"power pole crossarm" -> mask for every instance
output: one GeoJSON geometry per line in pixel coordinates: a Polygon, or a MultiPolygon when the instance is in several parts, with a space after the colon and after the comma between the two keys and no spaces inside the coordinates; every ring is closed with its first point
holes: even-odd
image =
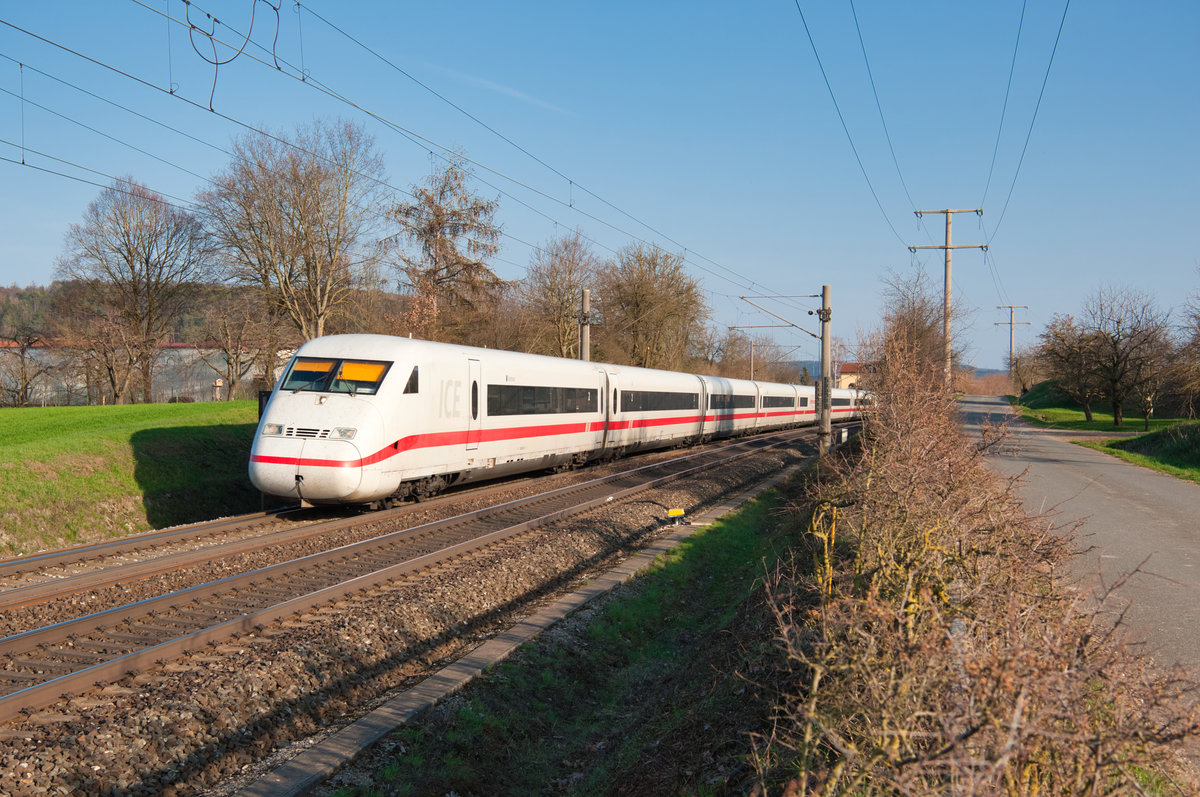
{"type": "Polygon", "coordinates": [[[1011,379],[1014,369],[1014,346],[1015,340],[1014,331],[1015,325],[1030,325],[1028,321],[1016,322],[1014,319],[1016,309],[1028,309],[1028,306],[1010,306],[997,306],[997,309],[1008,309],[1010,312],[1010,319],[1006,322],[994,322],[994,325],[1008,325],[1010,329],[1009,364],[1009,374],[1011,379]]]}
{"type": "Polygon", "coordinates": [[[988,245],[952,245],[951,238],[952,216],[956,213],[975,213],[980,216],[984,213],[982,209],[961,210],[952,209],[919,211],[914,211],[918,218],[927,213],[945,213],[945,245],[909,246],[910,251],[914,252],[920,249],[941,249],[945,251],[944,302],[943,332],[944,344],[944,378],[947,388],[951,385],[952,372],[951,365],[951,250],[958,248],[978,248],[986,252],[988,245]]]}

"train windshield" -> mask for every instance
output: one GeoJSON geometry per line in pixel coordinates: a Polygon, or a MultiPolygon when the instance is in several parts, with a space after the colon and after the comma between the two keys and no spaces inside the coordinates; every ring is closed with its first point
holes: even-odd
{"type": "Polygon", "coordinates": [[[391,362],[347,359],[296,357],[280,388],[294,392],[307,391],[358,394],[376,394],[379,386],[391,365],[391,362]]]}

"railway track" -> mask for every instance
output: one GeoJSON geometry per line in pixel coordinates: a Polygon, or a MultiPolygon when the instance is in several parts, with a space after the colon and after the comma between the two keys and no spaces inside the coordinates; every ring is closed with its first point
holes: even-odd
{"type": "MultiPolygon", "coordinates": [[[[283,534],[297,540],[322,533],[336,527],[321,523],[333,513],[345,512],[340,509],[327,510],[289,507],[282,509],[124,536],[113,540],[46,551],[18,557],[0,558],[0,610],[33,603],[21,604],[14,591],[31,585],[57,580],[75,579],[76,584],[86,584],[86,573],[141,563],[203,548],[215,550],[218,545],[243,541],[247,543],[240,548],[233,546],[224,549],[232,553],[254,549],[255,542],[267,537],[277,541],[283,534]],[[305,526],[314,526],[311,536],[295,530],[305,526]]],[[[438,507],[468,499],[485,500],[490,496],[510,491],[518,484],[529,481],[531,477],[522,477],[501,483],[456,490],[436,498],[370,514],[374,520],[387,520],[421,512],[436,511],[438,507]]],[[[137,577],[137,570],[124,570],[126,580],[137,577]]],[[[98,578],[93,586],[102,587],[103,578],[98,578]]],[[[154,573],[148,567],[143,578],[154,573]]],[[[37,590],[30,590],[26,595],[35,595],[37,590]]]]}
{"type": "MultiPolygon", "coordinates": [[[[542,526],[621,500],[684,476],[718,472],[741,457],[812,434],[809,429],[772,436],[747,439],[449,518],[381,535],[99,611],[0,639],[0,721],[6,722],[98,685],[112,682],[165,661],[388,582],[395,583],[521,537],[542,526]]],[[[230,555],[264,541],[234,540],[206,550],[180,552],[0,592],[0,605],[15,606],[51,601],[157,573],[201,567],[216,555],[230,555]]],[[[265,544],[273,545],[364,523],[374,524],[394,513],[403,514],[408,507],[367,516],[322,521],[274,534],[265,544]]],[[[255,516],[251,523],[272,522],[255,516]]]]}

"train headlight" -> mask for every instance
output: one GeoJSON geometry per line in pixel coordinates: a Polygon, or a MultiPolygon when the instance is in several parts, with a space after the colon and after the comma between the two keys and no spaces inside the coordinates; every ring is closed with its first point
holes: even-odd
{"type": "Polygon", "coordinates": [[[355,437],[356,429],[347,427],[334,428],[331,436],[335,439],[351,440],[355,437]]]}
{"type": "Polygon", "coordinates": [[[267,423],[262,425],[262,434],[265,436],[279,436],[283,434],[283,425],[278,423],[267,423]]]}

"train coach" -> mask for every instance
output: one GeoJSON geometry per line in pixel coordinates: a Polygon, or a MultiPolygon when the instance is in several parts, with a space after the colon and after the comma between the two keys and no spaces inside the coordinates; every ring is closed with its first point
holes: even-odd
{"type": "MultiPolygon", "coordinates": [[[[264,409],[252,447],[249,478],[261,492],[313,504],[369,504],[377,507],[432,495],[451,484],[494,478],[519,472],[575,465],[645,449],[666,447],[816,422],[815,394],[812,387],[688,374],[383,336],[331,335],[306,342],[293,356],[264,409]]],[[[856,417],[860,403],[856,390],[835,390],[831,404],[834,420],[856,417]]]]}

